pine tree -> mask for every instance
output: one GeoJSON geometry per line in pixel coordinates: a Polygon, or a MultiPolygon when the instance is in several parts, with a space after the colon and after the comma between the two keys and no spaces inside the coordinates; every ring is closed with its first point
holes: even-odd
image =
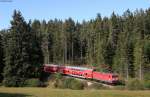
{"type": "Polygon", "coordinates": [[[1,39],[5,37],[3,35],[5,34],[2,34],[6,31],[1,31],[0,34],[0,83],[1,83],[3,79],[3,74],[2,76],[4,65],[4,56],[3,43],[3,39],[1,39]]]}
{"type": "Polygon", "coordinates": [[[114,57],[116,53],[118,39],[119,31],[120,31],[119,24],[119,20],[117,16],[116,16],[114,12],[113,11],[111,18],[111,27],[112,27],[110,32],[108,41],[106,46],[104,60],[105,58],[105,63],[107,64],[112,68],[114,57]]]}
{"type": "Polygon", "coordinates": [[[65,38],[65,63],[71,63],[72,65],[73,57],[73,51],[74,53],[73,48],[73,37],[75,30],[75,22],[71,19],[73,18],[70,18],[66,20],[64,24],[64,32],[66,37],[65,38]],[[68,61],[70,62],[67,62],[68,61]]]}
{"type": "Polygon", "coordinates": [[[4,69],[4,84],[7,86],[18,86],[22,85],[23,81],[28,77],[29,77],[29,73],[32,73],[28,71],[31,66],[30,61],[29,49],[31,44],[30,43],[31,37],[30,32],[30,28],[28,24],[24,21],[24,19],[19,11],[17,12],[15,9],[13,16],[13,20],[11,22],[11,26],[8,38],[6,42],[5,49],[6,47],[5,58],[6,65],[4,69]]]}
{"type": "Polygon", "coordinates": [[[135,13],[134,28],[133,27],[134,31],[135,42],[134,53],[134,59],[135,73],[136,76],[139,77],[140,80],[143,79],[143,68],[144,62],[143,55],[144,43],[145,45],[144,39],[145,35],[143,34],[145,33],[144,28],[144,20],[145,14],[143,10],[139,10],[138,12],[138,9],[135,13]]]}
{"type": "Polygon", "coordinates": [[[29,30],[30,33],[28,33],[29,36],[30,34],[28,41],[29,39],[28,44],[30,44],[29,46],[29,50],[28,54],[29,52],[30,61],[29,61],[32,66],[31,65],[30,71],[28,75],[30,75],[30,77],[39,77],[40,72],[41,70],[40,71],[42,64],[43,66],[43,59],[44,61],[43,54],[41,45],[42,37],[40,33],[39,24],[39,23],[38,21],[34,21],[34,23],[32,23],[32,27],[30,23],[28,24],[28,28],[30,28],[30,32],[29,30]]]}

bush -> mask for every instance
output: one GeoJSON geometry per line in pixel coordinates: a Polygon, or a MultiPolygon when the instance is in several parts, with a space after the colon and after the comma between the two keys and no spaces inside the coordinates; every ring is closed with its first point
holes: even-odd
{"type": "Polygon", "coordinates": [[[0,83],[0,86],[2,86],[2,83],[0,83]]]}
{"type": "Polygon", "coordinates": [[[118,82],[118,83],[115,84],[117,85],[124,86],[126,83],[124,79],[120,79],[118,82]]]}
{"type": "Polygon", "coordinates": [[[0,73],[0,84],[2,82],[3,78],[3,77],[0,73]]]}
{"type": "Polygon", "coordinates": [[[77,80],[72,80],[70,85],[72,86],[68,87],[71,89],[78,90],[84,89],[84,84],[81,82],[77,80]]]}
{"type": "Polygon", "coordinates": [[[26,80],[22,78],[12,77],[10,78],[5,78],[3,81],[3,85],[7,87],[22,87],[24,84],[24,80],[26,80]]]}
{"type": "Polygon", "coordinates": [[[144,83],[144,87],[147,89],[150,89],[150,80],[146,80],[144,83]]]}
{"type": "Polygon", "coordinates": [[[80,90],[84,88],[84,84],[81,82],[73,78],[68,78],[64,79],[56,79],[54,83],[54,87],[57,88],[65,88],[77,90],[80,90]]]}
{"type": "Polygon", "coordinates": [[[29,79],[25,81],[24,86],[29,87],[36,87],[41,86],[41,83],[39,79],[29,79]]]}
{"type": "Polygon", "coordinates": [[[146,73],[144,76],[144,80],[147,81],[149,81],[150,79],[150,75],[149,77],[150,73],[146,73]]]}
{"type": "Polygon", "coordinates": [[[104,89],[107,88],[102,85],[103,84],[94,83],[92,84],[87,88],[90,89],[104,89]]]}
{"type": "Polygon", "coordinates": [[[61,73],[57,73],[53,76],[57,79],[62,79],[62,74],[61,73]]]}
{"type": "Polygon", "coordinates": [[[80,81],[77,80],[73,78],[68,78],[64,80],[64,85],[62,85],[66,88],[77,90],[80,90],[84,88],[84,84],[80,81]]]}
{"type": "Polygon", "coordinates": [[[144,84],[142,83],[143,82],[137,79],[132,79],[128,81],[127,84],[127,89],[132,90],[143,90],[144,88],[144,84]]]}
{"type": "Polygon", "coordinates": [[[63,83],[63,87],[66,88],[71,88],[72,81],[76,79],[71,78],[67,78],[65,79],[64,79],[63,83]]]}
{"type": "Polygon", "coordinates": [[[55,80],[53,85],[54,85],[55,88],[65,88],[63,84],[63,81],[61,80],[57,80],[59,79],[55,80]]]}

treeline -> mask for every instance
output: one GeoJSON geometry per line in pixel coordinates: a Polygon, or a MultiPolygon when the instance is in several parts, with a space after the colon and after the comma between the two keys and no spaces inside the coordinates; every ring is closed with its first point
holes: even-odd
{"type": "Polygon", "coordinates": [[[71,18],[67,19],[64,21],[57,19],[47,21],[43,20],[42,21],[36,20],[26,22],[23,17],[20,11],[14,11],[11,23],[11,28],[0,31],[0,80],[6,84],[10,84],[15,83],[14,86],[19,86],[25,80],[31,78],[38,78],[41,76],[40,67],[42,64],[49,63],[61,64],[78,65],[88,64],[89,65],[93,64],[99,68],[104,64],[108,66],[112,71],[118,73],[124,79],[132,78],[145,79],[150,79],[149,75],[150,67],[150,9],[144,10],[140,9],[133,12],[129,10],[125,11],[121,17],[113,12],[110,18],[104,17],[102,18],[100,14],[97,14],[97,17],[88,21],[83,21],[82,23],[76,22],[71,18]]]}

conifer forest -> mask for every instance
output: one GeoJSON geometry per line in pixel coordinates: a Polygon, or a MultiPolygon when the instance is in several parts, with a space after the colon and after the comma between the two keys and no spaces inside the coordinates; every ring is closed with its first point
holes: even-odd
{"type": "Polygon", "coordinates": [[[95,66],[99,70],[105,72],[111,72],[119,74],[119,77],[124,80],[128,80],[131,78],[136,78],[140,80],[150,80],[150,17],[150,8],[146,9],[147,10],[140,9],[133,11],[127,10],[121,15],[116,14],[118,13],[113,12],[110,17],[102,17],[99,12],[96,17],[90,20],[84,20],[81,22],[76,21],[71,17],[65,20],[56,19],[44,20],[37,20],[39,19],[31,20],[26,20],[23,16],[24,13],[18,10],[14,10],[10,23],[10,27],[7,29],[2,29],[0,32],[0,82],[7,86],[22,86],[22,84],[26,79],[35,78],[40,78],[44,75],[41,69],[44,64],[61,64],[77,66],[85,66],[90,67],[95,66]]]}

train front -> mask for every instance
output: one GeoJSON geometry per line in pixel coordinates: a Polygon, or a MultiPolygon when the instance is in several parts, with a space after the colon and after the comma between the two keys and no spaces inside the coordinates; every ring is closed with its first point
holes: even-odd
{"type": "Polygon", "coordinates": [[[119,78],[117,74],[112,74],[111,83],[114,84],[118,83],[119,82],[119,78]]]}

